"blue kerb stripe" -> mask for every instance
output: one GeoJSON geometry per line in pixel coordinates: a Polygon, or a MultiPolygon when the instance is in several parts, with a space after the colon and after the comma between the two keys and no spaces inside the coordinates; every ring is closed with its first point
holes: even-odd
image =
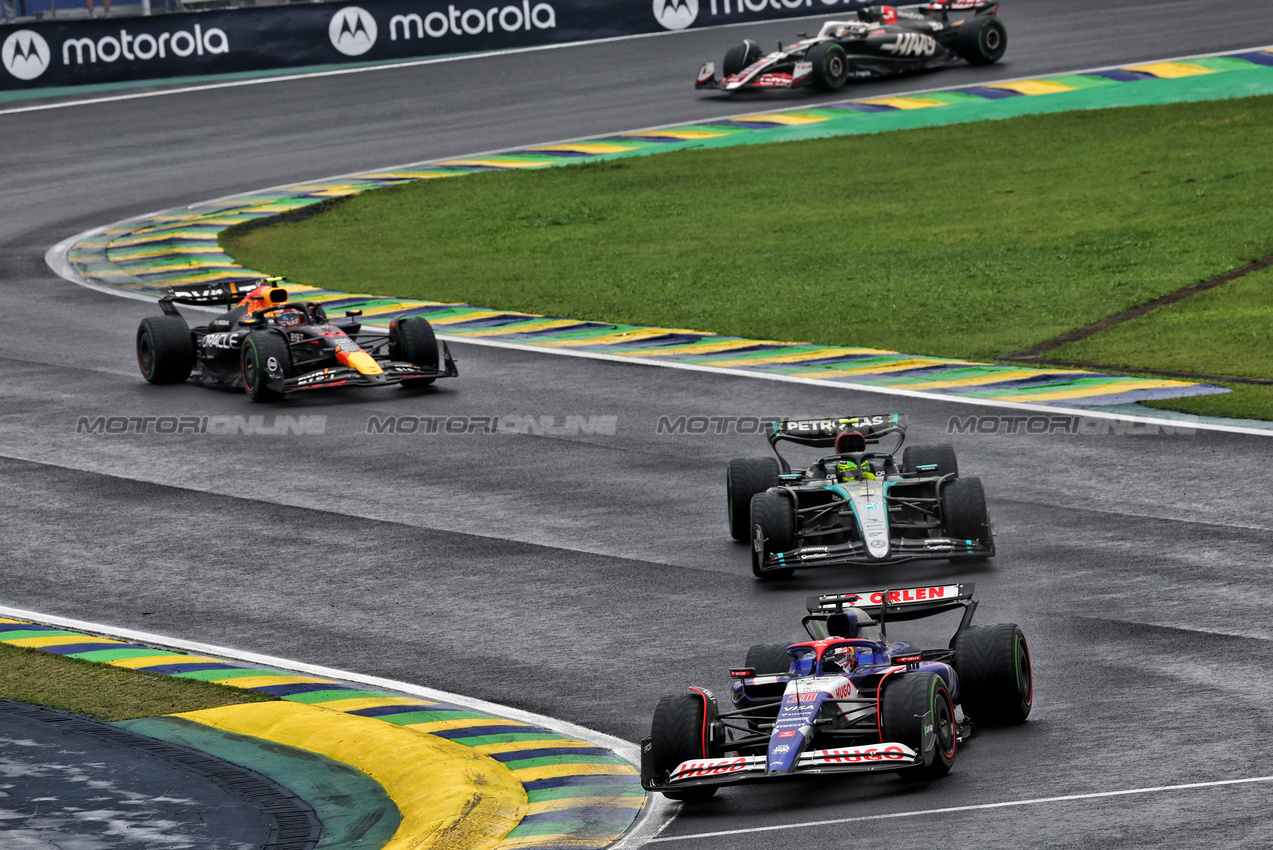
{"type": "Polygon", "coordinates": [[[282,697],[320,691],[352,690],[361,691],[366,689],[362,686],[334,683],[291,683],[253,688],[251,690],[267,693],[282,697]]]}
{"type": "Polygon", "coordinates": [[[564,776],[524,782],[522,784],[528,791],[552,788],[600,785],[615,786],[631,786],[640,787],[639,777],[633,775],[590,775],[564,776]]]}
{"type": "Polygon", "coordinates": [[[352,715],[370,717],[383,717],[406,713],[411,713],[423,711],[456,711],[461,710],[453,706],[438,704],[400,704],[396,705],[377,706],[345,712],[352,715]]]}
{"type": "Polygon", "coordinates": [[[435,730],[428,734],[453,740],[491,735],[510,734],[556,734],[549,730],[531,726],[499,726],[483,725],[455,729],[435,730]]]}
{"type": "Polygon", "coordinates": [[[82,643],[43,647],[38,647],[40,650],[54,654],[65,655],[96,651],[124,649],[151,649],[147,647],[143,647],[136,645],[115,643],[87,642],[82,643]]]}
{"type": "Polygon", "coordinates": [[[523,750],[501,753],[486,753],[489,757],[502,762],[510,762],[559,755],[600,756],[615,756],[613,752],[607,749],[599,747],[546,747],[537,749],[523,750]]]}
{"type": "Polygon", "coordinates": [[[214,670],[248,669],[236,664],[206,662],[206,663],[174,664],[160,664],[152,666],[137,668],[142,671],[167,675],[181,673],[214,670]]]}

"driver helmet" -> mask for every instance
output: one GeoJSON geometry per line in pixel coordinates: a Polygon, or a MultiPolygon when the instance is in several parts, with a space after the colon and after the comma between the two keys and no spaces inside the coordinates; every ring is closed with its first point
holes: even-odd
{"type": "Polygon", "coordinates": [[[303,316],[300,310],[294,309],[286,309],[278,311],[274,314],[274,318],[277,325],[283,328],[294,328],[300,326],[303,320],[303,316]]]}
{"type": "Polygon", "coordinates": [[[841,482],[864,479],[875,480],[876,476],[872,471],[869,461],[864,460],[857,462],[850,459],[842,458],[836,465],[837,474],[841,482]]]}
{"type": "Polygon", "coordinates": [[[823,673],[850,673],[857,666],[856,649],[851,646],[839,646],[831,649],[823,656],[822,665],[823,673]]]}

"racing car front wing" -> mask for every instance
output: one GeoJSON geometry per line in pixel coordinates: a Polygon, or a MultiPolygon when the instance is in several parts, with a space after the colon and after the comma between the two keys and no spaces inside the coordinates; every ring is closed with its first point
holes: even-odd
{"type": "MultiPolygon", "coordinates": [[[[652,744],[648,737],[642,743],[642,787],[648,791],[667,791],[709,785],[727,785],[782,778],[796,775],[888,771],[920,766],[925,763],[924,753],[919,753],[904,744],[893,742],[808,751],[800,755],[792,770],[768,772],[765,755],[738,755],[685,761],[669,772],[665,780],[655,776],[651,762],[652,744]]],[[[923,745],[925,752],[933,752],[936,738],[928,723],[923,745]]]]}
{"type": "Polygon", "coordinates": [[[281,390],[288,393],[296,391],[345,386],[384,386],[398,384],[408,380],[453,377],[458,375],[457,367],[447,345],[443,341],[442,351],[445,368],[429,370],[404,361],[377,361],[383,371],[383,374],[364,374],[349,366],[325,367],[283,380],[281,390]]]}
{"type": "Polygon", "coordinates": [[[993,538],[989,544],[974,540],[945,537],[925,538],[894,538],[890,540],[887,553],[882,556],[871,554],[861,540],[841,544],[806,546],[784,552],[764,553],[761,562],[762,571],[842,565],[897,563],[921,559],[944,558],[952,559],[992,557],[995,553],[993,538]]]}

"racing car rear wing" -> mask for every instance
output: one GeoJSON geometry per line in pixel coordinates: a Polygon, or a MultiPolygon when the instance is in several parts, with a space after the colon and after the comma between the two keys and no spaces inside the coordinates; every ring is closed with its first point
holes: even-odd
{"type": "Polygon", "coordinates": [[[889,454],[895,454],[905,441],[906,415],[893,413],[875,415],[793,420],[775,420],[766,425],[767,438],[784,471],[790,473],[790,465],[777,449],[777,444],[782,441],[813,447],[834,448],[837,453],[863,451],[868,444],[877,443],[886,436],[897,435],[898,441],[889,454]]]}
{"type": "Polygon", "coordinates": [[[943,20],[949,20],[949,12],[953,11],[962,12],[971,12],[975,15],[988,14],[993,15],[998,13],[999,0],[932,0],[919,6],[921,14],[929,16],[940,14],[943,20]]]}
{"type": "Polygon", "coordinates": [[[263,277],[221,281],[216,283],[204,284],[187,284],[168,287],[160,300],[161,309],[169,313],[169,305],[176,304],[203,305],[223,305],[228,307],[238,302],[254,289],[262,285],[282,281],[283,277],[263,277]]]}
{"type": "Polygon", "coordinates": [[[828,621],[847,607],[858,609],[876,618],[883,634],[886,621],[907,621],[928,617],[961,607],[965,609],[960,628],[965,628],[970,624],[977,605],[974,599],[975,583],[935,586],[926,586],[863,592],[845,593],[808,597],[806,606],[810,616],[803,618],[807,629],[810,620],[828,621]]]}

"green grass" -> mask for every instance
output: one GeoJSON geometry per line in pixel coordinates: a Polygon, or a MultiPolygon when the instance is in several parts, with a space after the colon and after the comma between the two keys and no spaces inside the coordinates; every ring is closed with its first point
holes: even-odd
{"type": "MultiPolygon", "coordinates": [[[[882,134],[682,152],[527,172],[491,173],[411,184],[355,197],[314,218],[224,235],[226,249],[247,266],[316,286],[621,323],[687,328],[752,338],[885,348],[920,354],[989,360],[1273,253],[1273,220],[1265,194],[1273,179],[1273,96],[1232,100],[1051,114],[882,134]]],[[[1207,362],[1220,360],[1227,338],[1200,341],[1207,362]]],[[[1204,369],[1185,360],[1139,363],[1142,368],[1204,369]]]]}
{"type": "Polygon", "coordinates": [[[169,714],[242,703],[275,700],[273,696],[205,682],[170,677],[60,656],[37,650],[0,644],[0,699],[44,706],[110,721],[169,714]]]}

